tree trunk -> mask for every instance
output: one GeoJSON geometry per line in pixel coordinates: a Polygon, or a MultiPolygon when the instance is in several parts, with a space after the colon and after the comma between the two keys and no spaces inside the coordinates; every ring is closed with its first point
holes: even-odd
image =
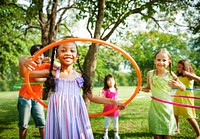
{"type": "MultiPolygon", "coordinates": [[[[96,68],[98,53],[98,45],[96,44],[92,44],[89,48],[89,49],[85,58],[84,65],[84,71],[87,76],[89,76],[92,83],[93,85],[94,77],[94,76],[96,68]]],[[[100,39],[101,34],[102,24],[104,16],[105,4],[105,0],[99,0],[98,3],[98,12],[96,24],[94,36],[95,37],[93,38],[100,39]]],[[[85,101],[87,109],[89,109],[90,102],[89,101],[86,95],[84,94],[83,93],[83,97],[85,101]]]]}
{"type": "MultiPolygon", "coordinates": [[[[56,18],[57,12],[58,0],[53,0],[52,9],[51,8],[51,13],[47,13],[48,17],[47,16],[47,21],[44,15],[46,14],[44,14],[42,9],[39,10],[39,13],[40,25],[42,29],[41,33],[42,35],[42,40],[41,40],[43,45],[46,46],[51,43],[55,41],[57,32],[58,32],[58,27],[56,27],[56,18]]],[[[45,56],[49,56],[51,57],[52,50],[51,49],[49,50],[45,53],[45,56]]],[[[40,3],[43,4],[43,3],[44,2],[40,3]]]]}

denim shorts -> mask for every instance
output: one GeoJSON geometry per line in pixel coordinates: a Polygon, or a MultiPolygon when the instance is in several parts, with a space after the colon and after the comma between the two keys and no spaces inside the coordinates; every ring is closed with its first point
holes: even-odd
{"type": "Polygon", "coordinates": [[[17,107],[18,109],[19,117],[19,121],[18,126],[20,129],[25,128],[25,129],[29,127],[28,126],[30,120],[30,116],[32,116],[35,124],[36,126],[36,127],[40,128],[44,128],[45,124],[45,121],[44,108],[40,103],[35,100],[27,99],[19,96],[18,101],[17,107]]]}

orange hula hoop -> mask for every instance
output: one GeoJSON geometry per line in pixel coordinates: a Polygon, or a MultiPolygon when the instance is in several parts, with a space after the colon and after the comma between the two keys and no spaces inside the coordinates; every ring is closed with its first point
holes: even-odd
{"type": "MultiPolygon", "coordinates": [[[[90,42],[103,45],[107,47],[111,47],[113,49],[117,51],[126,57],[131,63],[135,69],[137,74],[138,83],[136,88],[132,95],[130,97],[125,103],[126,105],[130,103],[134,98],[137,94],[139,92],[142,81],[140,70],[137,64],[133,58],[126,52],[122,49],[121,48],[114,45],[101,40],[96,39],[84,38],[67,38],[67,39],[52,43],[46,46],[39,51],[33,56],[32,61],[35,61],[37,58],[39,56],[48,50],[61,44],[72,42],[80,41],[81,42],[90,42]]],[[[30,85],[29,76],[30,72],[27,68],[26,72],[25,81],[28,88],[28,91],[35,99],[36,100],[46,108],[48,107],[47,104],[46,104],[37,97],[34,93],[30,85]]],[[[94,114],[89,114],[90,119],[91,118],[99,116],[103,116],[114,112],[115,111],[119,109],[119,107],[108,111],[94,114]]]]}

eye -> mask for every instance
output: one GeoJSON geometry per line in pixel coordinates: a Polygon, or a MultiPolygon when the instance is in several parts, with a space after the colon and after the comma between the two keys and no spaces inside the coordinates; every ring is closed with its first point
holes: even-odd
{"type": "Polygon", "coordinates": [[[77,51],[75,49],[71,49],[71,52],[74,53],[77,51]]]}
{"type": "Polygon", "coordinates": [[[61,49],[61,51],[63,54],[66,50],[65,49],[61,49]]]}

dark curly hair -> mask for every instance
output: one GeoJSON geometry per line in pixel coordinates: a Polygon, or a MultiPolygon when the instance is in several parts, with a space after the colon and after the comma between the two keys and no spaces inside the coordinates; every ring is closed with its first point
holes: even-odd
{"type": "MultiPolygon", "coordinates": [[[[55,47],[54,47],[52,52],[51,61],[50,73],[47,77],[47,81],[46,79],[44,86],[45,87],[43,91],[43,99],[46,100],[50,91],[55,92],[55,81],[54,77],[52,73],[54,60],[54,56],[59,46],[55,47]]],[[[77,59],[77,63],[80,70],[82,74],[82,78],[84,79],[84,83],[82,89],[83,89],[83,93],[91,93],[91,81],[89,77],[85,74],[81,66],[80,61],[81,60],[77,59]]],[[[75,42],[73,43],[75,44],[77,51],[77,55],[79,55],[78,48],[75,42]]],[[[74,38],[72,37],[67,37],[69,36],[61,38],[61,39],[74,38]]]]}
{"type": "Polygon", "coordinates": [[[33,55],[35,55],[33,54],[43,48],[43,45],[37,44],[36,44],[32,46],[30,50],[30,54],[33,55]]]}

